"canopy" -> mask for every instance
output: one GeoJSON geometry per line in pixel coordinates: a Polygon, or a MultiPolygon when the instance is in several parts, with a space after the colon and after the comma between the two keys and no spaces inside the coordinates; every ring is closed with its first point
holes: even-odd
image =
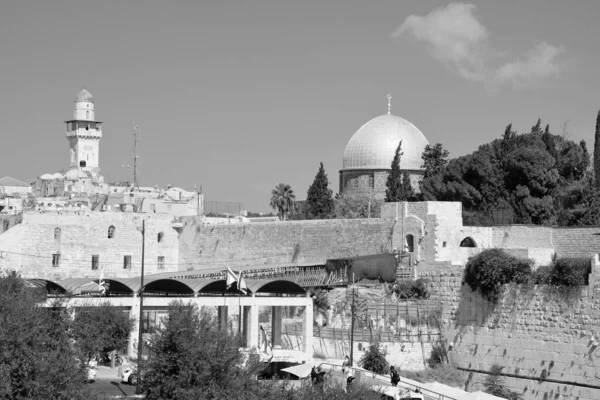
{"type": "Polygon", "coordinates": [[[310,376],[313,365],[312,364],[304,363],[306,364],[301,364],[282,369],[281,371],[283,372],[287,372],[291,374],[296,376],[301,379],[308,378],[306,377],[310,376]]]}
{"type": "Polygon", "coordinates": [[[359,281],[364,278],[369,279],[377,279],[389,282],[394,282],[396,278],[396,260],[394,254],[378,254],[372,255],[327,260],[326,267],[327,272],[332,273],[339,273],[341,270],[346,272],[348,281],[359,281]]]}

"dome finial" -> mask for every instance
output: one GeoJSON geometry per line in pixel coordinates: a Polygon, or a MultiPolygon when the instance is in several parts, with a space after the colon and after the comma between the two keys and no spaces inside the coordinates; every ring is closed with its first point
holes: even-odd
{"type": "Polygon", "coordinates": [[[392,97],[391,94],[389,94],[387,95],[388,103],[388,115],[392,114],[391,113],[391,101],[392,97]]]}

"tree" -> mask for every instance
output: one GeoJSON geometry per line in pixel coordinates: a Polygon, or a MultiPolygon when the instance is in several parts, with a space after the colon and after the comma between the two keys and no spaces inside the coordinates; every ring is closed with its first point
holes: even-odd
{"type": "Polygon", "coordinates": [[[328,177],[324,169],[323,163],[321,162],[317,174],[308,190],[305,208],[306,218],[311,219],[324,219],[331,218],[334,208],[333,194],[331,189],[329,189],[328,177]]]}
{"type": "Polygon", "coordinates": [[[595,133],[594,148],[594,169],[595,187],[600,190],[600,109],[597,116],[595,133]]]}
{"type": "Polygon", "coordinates": [[[44,301],[16,275],[12,274],[0,276],[0,399],[71,399],[94,398],[85,384],[87,376],[82,364],[77,362],[76,355],[69,338],[70,318],[69,313],[64,307],[50,308],[38,306],[40,301],[44,301]]]}
{"type": "Polygon", "coordinates": [[[532,126],[531,131],[531,133],[537,134],[542,133],[541,124],[541,119],[538,119],[536,125],[532,126]]]}
{"type": "Polygon", "coordinates": [[[382,347],[381,342],[375,341],[376,342],[371,342],[368,348],[360,359],[359,364],[361,367],[377,374],[383,375],[389,373],[389,364],[385,358],[388,353],[386,348],[382,347]]]}
{"type": "Polygon", "coordinates": [[[485,389],[485,392],[503,398],[511,400],[520,400],[522,397],[518,393],[511,391],[504,386],[502,375],[501,377],[502,367],[496,364],[494,364],[491,368],[490,372],[487,376],[485,380],[483,385],[485,389]]]}
{"type": "Polygon", "coordinates": [[[409,173],[407,171],[403,171],[402,176],[401,198],[405,201],[414,201],[416,196],[414,189],[413,189],[409,173]]]}
{"type": "Polygon", "coordinates": [[[88,360],[92,358],[100,352],[106,353],[115,350],[120,350],[127,346],[133,326],[133,322],[125,312],[113,306],[107,301],[99,305],[78,309],[75,314],[73,321],[72,331],[79,351],[82,358],[88,360]]]}
{"type": "Polygon", "coordinates": [[[421,167],[424,171],[424,179],[427,179],[433,176],[437,175],[441,173],[448,162],[449,151],[443,148],[442,143],[436,143],[434,146],[427,144],[421,156],[423,163],[421,167]]]}
{"type": "Polygon", "coordinates": [[[402,174],[400,169],[400,165],[401,157],[404,154],[401,150],[402,145],[402,141],[400,141],[396,150],[391,166],[391,170],[387,178],[386,185],[386,193],[385,202],[397,202],[407,200],[402,197],[403,196],[402,183],[402,174]]]}
{"type": "Polygon", "coordinates": [[[360,193],[344,193],[335,199],[335,218],[342,219],[369,218],[379,218],[381,214],[381,206],[383,202],[381,198],[375,198],[372,194],[360,193]]]}
{"type": "Polygon", "coordinates": [[[295,201],[295,195],[290,185],[288,184],[280,183],[272,190],[272,194],[270,202],[270,206],[276,211],[281,220],[287,220],[288,215],[293,209],[295,201]]]}

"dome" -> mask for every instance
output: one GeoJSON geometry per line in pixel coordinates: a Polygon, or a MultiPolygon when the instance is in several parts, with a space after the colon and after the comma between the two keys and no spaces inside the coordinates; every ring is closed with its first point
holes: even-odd
{"type": "Polygon", "coordinates": [[[363,125],[350,139],[345,149],[343,159],[343,169],[390,169],[398,143],[402,141],[402,153],[400,165],[402,170],[421,170],[422,161],[421,156],[425,148],[429,143],[421,131],[408,121],[395,115],[388,114],[374,118],[363,125]]]}
{"type": "Polygon", "coordinates": [[[76,168],[73,168],[68,171],[65,175],[65,179],[69,180],[70,181],[76,181],[80,179],[85,179],[90,177],[84,172],[76,168]]]}
{"type": "Polygon", "coordinates": [[[79,92],[77,96],[75,101],[78,102],[86,102],[93,103],[93,97],[91,93],[84,88],[84,89],[79,92]]]}

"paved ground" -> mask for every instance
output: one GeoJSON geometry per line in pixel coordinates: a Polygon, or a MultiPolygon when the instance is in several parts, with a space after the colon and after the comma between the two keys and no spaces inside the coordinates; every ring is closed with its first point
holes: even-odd
{"type": "MultiPolygon", "coordinates": [[[[120,397],[135,395],[135,387],[121,382],[121,378],[118,375],[119,368],[112,369],[107,366],[98,366],[97,371],[96,380],[88,385],[97,393],[104,394],[113,397],[120,397]]],[[[127,367],[124,364],[123,370],[127,367]]]]}

